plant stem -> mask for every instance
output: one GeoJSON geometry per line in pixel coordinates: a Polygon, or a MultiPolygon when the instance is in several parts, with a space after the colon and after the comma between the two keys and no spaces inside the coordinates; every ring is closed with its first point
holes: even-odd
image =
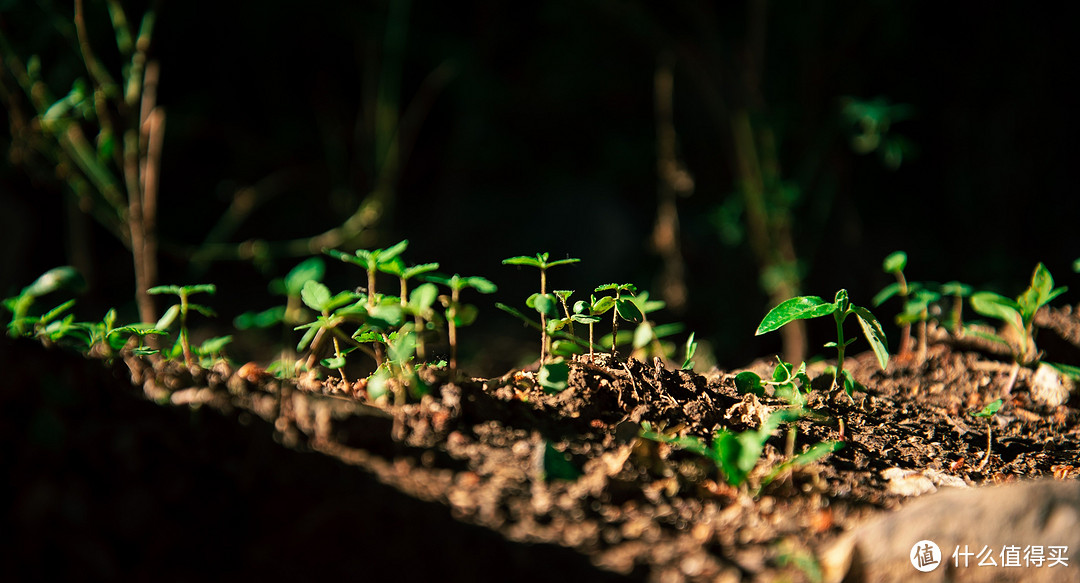
{"type": "Polygon", "coordinates": [[[594,362],[594,325],[593,323],[589,323],[589,362],[592,363],[594,362]]]}
{"type": "Polygon", "coordinates": [[[839,311],[833,313],[836,322],[837,336],[837,348],[838,358],[831,390],[835,390],[838,386],[838,379],[842,378],[843,370],[844,356],[846,347],[844,342],[842,325],[843,321],[843,317],[839,311]]]}
{"type": "Polygon", "coordinates": [[[192,355],[189,342],[186,324],[186,320],[188,312],[188,299],[186,291],[182,289],[179,294],[180,302],[180,339],[185,361],[185,365],[190,369],[192,366],[192,355]]]}
{"type": "MultiPolygon", "coordinates": [[[[546,314],[542,311],[540,311],[541,337],[541,345],[540,364],[542,365],[546,363],[547,347],[548,341],[546,327],[546,314]]],[[[540,294],[542,295],[546,294],[546,270],[542,266],[540,269],[540,294]]]]}
{"type": "Polygon", "coordinates": [[[618,288],[616,288],[615,295],[615,307],[612,308],[613,317],[612,338],[612,356],[617,359],[618,357],[616,344],[617,346],[618,310],[618,302],[620,294],[618,288]]]}
{"type": "MultiPolygon", "coordinates": [[[[338,338],[334,336],[333,340],[335,353],[335,357],[339,359],[342,357],[338,338]]],[[[340,375],[343,382],[347,385],[348,381],[345,375],[343,366],[338,369],[340,375]]]]}
{"type": "Polygon", "coordinates": [[[457,352],[456,329],[456,323],[455,323],[459,298],[459,291],[455,286],[451,291],[451,301],[448,313],[448,333],[451,352],[450,364],[451,376],[456,372],[457,364],[457,352]]]}
{"type": "Polygon", "coordinates": [[[988,429],[988,435],[987,450],[985,456],[983,460],[976,470],[981,472],[988,462],[991,454],[992,434],[992,427],[988,419],[987,427],[988,429]]]}

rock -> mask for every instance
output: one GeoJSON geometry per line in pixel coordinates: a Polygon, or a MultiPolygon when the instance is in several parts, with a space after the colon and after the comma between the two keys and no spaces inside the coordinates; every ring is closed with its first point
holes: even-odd
{"type": "Polygon", "coordinates": [[[1069,401],[1070,393],[1074,388],[1074,381],[1051,366],[1041,362],[1030,383],[1030,392],[1032,399],[1039,403],[1052,407],[1056,407],[1069,401]]]}
{"type": "Polygon", "coordinates": [[[949,581],[959,583],[990,582],[1080,582],[1080,480],[1059,481],[1043,479],[1006,485],[964,489],[943,488],[940,492],[920,498],[897,511],[874,518],[842,536],[823,552],[820,558],[825,581],[837,583],[918,581],[924,583],[949,581]],[[937,567],[927,572],[918,572],[911,559],[913,548],[921,541],[933,541],[939,548],[937,567]],[[1040,549],[1044,558],[1040,567],[1035,564],[1040,549]],[[1050,565],[1057,554],[1065,564],[1050,565]],[[971,553],[965,566],[965,549],[971,553]]]}

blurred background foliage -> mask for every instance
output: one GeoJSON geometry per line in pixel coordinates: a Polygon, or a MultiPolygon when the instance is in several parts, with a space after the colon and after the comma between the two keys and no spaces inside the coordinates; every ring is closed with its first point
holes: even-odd
{"type": "MultiPolygon", "coordinates": [[[[86,32],[102,65],[124,79],[125,53],[118,46],[109,12],[122,7],[134,36],[141,14],[157,14],[147,56],[161,65],[156,101],[167,115],[157,197],[158,272],[155,283],[217,283],[221,326],[239,312],[270,306],[265,286],[324,244],[342,248],[385,246],[408,237],[408,263],[441,262],[445,271],[485,276],[500,285],[499,298],[484,298],[471,349],[484,375],[518,362],[533,336],[492,306],[495,301],[522,303],[535,284],[532,274],[499,264],[506,257],[546,251],[583,260],[553,275],[552,287],[587,291],[601,283],[629,281],[670,302],[665,321],[683,320],[726,369],[782,349],[778,338],[752,336],[760,317],[782,298],[799,293],[827,296],[843,286],[862,305],[889,280],[880,260],[894,249],[907,250],[912,280],[961,281],[1015,295],[1026,285],[1036,261],[1044,261],[1062,285],[1080,286],[1069,267],[1080,251],[1074,169],[1077,112],[1062,83],[1077,62],[1068,19],[1031,9],[974,10],[940,3],[871,1],[817,3],[591,0],[507,4],[488,0],[449,3],[411,0],[206,5],[85,0],[86,32]]],[[[68,2],[0,0],[0,93],[7,113],[0,122],[0,237],[0,291],[6,298],[53,265],[75,264],[92,284],[79,309],[94,313],[116,305],[136,318],[131,255],[114,231],[82,211],[70,188],[72,168],[56,161],[56,147],[42,136],[39,113],[12,71],[37,56],[42,82],[57,99],[69,95],[77,78],[91,83],[68,2]]],[[[362,272],[334,263],[324,280],[343,289],[362,284],[362,272]]],[[[91,140],[102,125],[92,112],[78,122],[91,140]]],[[[808,351],[814,353],[831,330],[809,330],[808,351]]]]}

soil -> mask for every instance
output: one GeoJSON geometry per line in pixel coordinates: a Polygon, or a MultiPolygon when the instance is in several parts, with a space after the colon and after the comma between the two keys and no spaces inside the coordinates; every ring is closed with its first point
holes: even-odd
{"type": "MultiPolygon", "coordinates": [[[[3,341],[0,362],[8,380],[0,389],[0,427],[5,473],[3,524],[17,534],[15,543],[0,547],[0,579],[173,579],[387,577],[409,581],[549,581],[553,578],[605,581],[810,581],[831,568],[820,559],[842,535],[931,491],[1042,478],[1070,481],[1080,477],[1080,392],[1065,384],[1057,404],[1048,404],[1030,369],[1020,368],[1011,392],[1003,394],[1013,370],[1010,358],[989,344],[931,329],[925,360],[894,358],[883,372],[869,352],[844,361],[866,391],[828,397],[824,362],[810,367],[815,418],[799,420],[792,449],[785,430],[773,435],[747,487],[727,486],[713,463],[690,452],[637,437],[644,421],[669,433],[709,438],[718,428],[749,430],[787,403],[771,396],[739,395],[732,370],[701,375],[667,368],[662,362],[583,357],[572,362],[568,390],[545,393],[532,372],[518,371],[493,379],[452,378],[444,368],[422,370],[433,391],[418,402],[399,406],[368,402],[359,386],[328,380],[281,381],[254,366],[200,370],[133,357],[107,364],[25,342],[3,341]],[[810,444],[839,440],[844,447],[757,490],[764,472],[810,444]],[[968,415],[1000,396],[1007,404],[989,421],[968,415]],[[565,475],[553,458],[567,461],[581,476],[565,475]]],[[[1040,312],[1038,340],[1047,360],[1080,365],[1080,317],[1067,308],[1040,312]]],[[[764,359],[746,368],[767,375],[776,360],[764,359]]]]}

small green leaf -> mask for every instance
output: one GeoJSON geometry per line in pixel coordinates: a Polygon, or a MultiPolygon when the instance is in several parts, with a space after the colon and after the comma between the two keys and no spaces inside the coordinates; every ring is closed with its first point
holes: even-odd
{"type": "Polygon", "coordinates": [[[471,287],[480,293],[487,294],[493,293],[497,291],[497,286],[490,281],[482,277],[477,276],[463,277],[464,286],[471,287]]]}
{"type": "Polygon", "coordinates": [[[884,288],[875,295],[872,300],[872,304],[874,307],[878,307],[886,301],[900,292],[901,287],[899,282],[894,282],[884,288]]]}
{"type": "Polygon", "coordinates": [[[737,390],[739,394],[745,394],[749,393],[761,397],[765,393],[760,376],[753,372],[749,371],[744,371],[737,374],[734,380],[737,390]]]}
{"type": "Polygon", "coordinates": [[[175,304],[170,306],[159,320],[154,327],[158,329],[167,330],[171,327],[180,313],[180,304],[175,304]]]}
{"type": "Polygon", "coordinates": [[[284,278],[284,285],[287,296],[296,296],[300,294],[303,287],[308,281],[317,281],[321,280],[325,272],[325,262],[319,257],[312,257],[305,260],[292,269],[284,278]]]}
{"type": "Polygon", "coordinates": [[[542,264],[542,261],[546,261],[547,254],[544,254],[544,259],[538,261],[538,258],[523,256],[509,258],[502,260],[502,264],[507,265],[522,265],[540,268],[542,264]]]}
{"type": "Polygon", "coordinates": [[[882,370],[886,369],[889,358],[886,336],[878,320],[865,308],[857,306],[853,306],[852,308],[856,315],[865,337],[869,342],[882,370]]]}
{"type": "Polygon", "coordinates": [[[1021,314],[1021,307],[1014,301],[994,293],[984,291],[973,293],[969,300],[973,309],[981,315],[1001,320],[1013,326],[1015,330],[1022,334],[1026,334],[1021,314]]]}
{"type": "Polygon", "coordinates": [[[637,326],[633,334],[632,346],[636,349],[643,348],[652,342],[654,336],[652,326],[646,321],[637,326]]]}
{"type": "Polygon", "coordinates": [[[830,314],[837,310],[837,305],[825,302],[822,298],[815,296],[802,296],[789,299],[778,305],[768,312],[760,324],[755,335],[759,335],[776,330],[789,322],[799,319],[809,319],[830,314]]]}
{"type": "Polygon", "coordinates": [[[331,293],[327,287],[318,281],[310,280],[303,285],[301,292],[301,299],[307,306],[314,310],[321,312],[330,310],[331,293]]]}
{"type": "Polygon", "coordinates": [[[606,313],[615,307],[615,299],[611,296],[603,296],[594,302],[591,308],[592,314],[597,315],[606,313]]]}
{"type": "Polygon", "coordinates": [[[410,308],[417,312],[423,312],[431,308],[438,296],[438,287],[432,283],[425,283],[416,287],[410,294],[408,302],[410,308]]]}
{"type": "Polygon", "coordinates": [[[387,263],[393,260],[406,250],[408,245],[408,240],[403,240],[398,243],[385,249],[376,250],[374,254],[377,258],[377,264],[387,263]]]}
{"type": "Polygon", "coordinates": [[[560,358],[541,366],[538,376],[538,382],[548,393],[560,392],[568,388],[569,365],[560,358]]]}
{"type": "Polygon", "coordinates": [[[147,290],[147,294],[154,295],[168,294],[179,295],[180,293],[180,287],[175,285],[162,285],[153,287],[147,290]]]}
{"type": "Polygon", "coordinates": [[[615,307],[619,317],[631,322],[641,322],[644,320],[644,316],[636,304],[629,298],[619,298],[616,302],[615,307]]]}
{"type": "Polygon", "coordinates": [[[994,415],[1003,405],[1003,400],[1000,398],[988,404],[981,410],[977,412],[969,412],[969,414],[975,417],[988,418],[994,415]]]}
{"type": "Polygon", "coordinates": [[[901,271],[906,268],[907,256],[903,251],[896,251],[885,258],[883,262],[883,270],[888,273],[896,273],[901,271]]]}
{"type": "Polygon", "coordinates": [[[544,294],[534,293],[527,299],[526,304],[534,309],[541,314],[550,317],[559,317],[557,298],[551,294],[544,294]]]}
{"type": "Polygon", "coordinates": [[[471,325],[476,319],[478,315],[478,308],[474,305],[461,305],[456,311],[456,313],[454,317],[455,325],[459,327],[465,327],[471,325]]]}
{"type": "Polygon", "coordinates": [[[214,355],[219,353],[223,350],[225,346],[232,342],[232,335],[226,335],[228,336],[217,337],[206,340],[196,348],[196,353],[203,355],[214,355]]]}
{"type": "Polygon", "coordinates": [[[692,370],[695,364],[692,359],[696,352],[697,347],[697,343],[695,340],[695,334],[693,331],[689,336],[685,346],[685,357],[681,369],[684,370],[692,370]]]}
{"type": "Polygon", "coordinates": [[[67,289],[71,291],[79,291],[85,287],[85,281],[76,269],[68,265],[48,270],[27,287],[22,290],[21,296],[39,297],[61,289],[67,289]]]}

